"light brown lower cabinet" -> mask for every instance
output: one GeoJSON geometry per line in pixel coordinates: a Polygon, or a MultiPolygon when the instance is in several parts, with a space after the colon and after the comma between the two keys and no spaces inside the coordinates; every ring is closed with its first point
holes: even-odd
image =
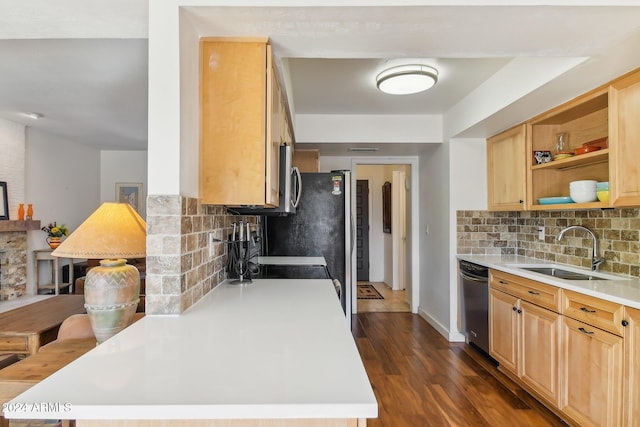
{"type": "Polygon", "coordinates": [[[623,338],[579,321],[563,316],[563,362],[561,368],[563,373],[562,402],[560,410],[582,426],[622,426],[622,394],[623,338]]]}
{"type": "Polygon", "coordinates": [[[491,269],[489,299],[490,355],[500,363],[500,369],[521,385],[571,425],[582,426],[617,426],[640,427],[640,310],[627,307],[582,294],[565,290],[491,269]]]}
{"type": "Polygon", "coordinates": [[[540,307],[495,289],[490,289],[490,354],[500,363],[501,369],[506,370],[521,381],[548,403],[554,406],[559,405],[559,385],[558,368],[560,320],[561,316],[553,311],[540,307]]]}
{"type": "Polygon", "coordinates": [[[624,425],[628,427],[640,427],[640,310],[627,307],[625,307],[625,311],[623,324],[626,324],[624,342],[624,383],[623,406],[624,412],[623,417],[624,425]]]}

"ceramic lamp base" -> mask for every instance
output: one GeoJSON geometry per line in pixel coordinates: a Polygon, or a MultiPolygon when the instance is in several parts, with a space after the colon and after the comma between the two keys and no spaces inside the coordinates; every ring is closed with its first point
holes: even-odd
{"type": "Polygon", "coordinates": [[[134,315],[139,301],[140,283],[139,271],[134,266],[128,265],[124,259],[100,261],[100,265],[89,270],[86,276],[84,288],[85,300],[85,307],[98,343],[103,342],[131,324],[134,315]]]}

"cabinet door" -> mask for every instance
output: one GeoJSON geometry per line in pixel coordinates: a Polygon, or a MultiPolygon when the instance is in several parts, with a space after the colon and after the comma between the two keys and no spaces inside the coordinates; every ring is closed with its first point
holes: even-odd
{"type": "Polygon", "coordinates": [[[624,318],[628,324],[625,329],[624,346],[625,359],[624,364],[624,379],[625,383],[624,390],[624,425],[630,427],[640,427],[640,324],[640,310],[625,307],[625,314],[624,318]]]}
{"type": "Polygon", "coordinates": [[[563,374],[561,404],[561,410],[582,426],[620,426],[622,419],[622,381],[623,341],[620,337],[575,320],[563,316],[563,345],[562,358],[563,374]]]}
{"type": "Polygon", "coordinates": [[[609,156],[610,162],[610,203],[615,206],[640,206],[640,168],[637,163],[640,156],[640,126],[638,126],[638,117],[640,117],[640,71],[611,84],[609,96],[609,140],[610,152],[609,156]]]}
{"type": "Polygon", "coordinates": [[[490,289],[489,302],[489,345],[490,355],[498,361],[502,367],[518,375],[518,309],[518,299],[495,289],[490,289]]]}
{"type": "Polygon", "coordinates": [[[270,63],[271,60],[269,56],[269,84],[267,92],[267,96],[270,101],[270,106],[268,110],[268,116],[270,119],[267,124],[268,145],[266,148],[266,177],[265,188],[267,200],[267,204],[278,205],[279,197],[279,148],[282,142],[282,130],[280,123],[282,119],[283,111],[281,93],[275,70],[270,63]]]}
{"type": "Polygon", "coordinates": [[[520,314],[521,348],[520,369],[522,381],[528,385],[555,405],[559,406],[559,354],[561,319],[561,315],[521,300],[520,305],[522,313],[520,314]]]}
{"type": "Polygon", "coordinates": [[[266,201],[265,189],[266,141],[265,135],[267,112],[267,59],[270,55],[270,47],[265,41],[247,42],[202,39],[201,44],[201,99],[200,186],[200,196],[203,204],[230,205],[264,205],[266,201]]]}
{"type": "Polygon", "coordinates": [[[526,125],[523,124],[487,140],[487,162],[488,206],[489,210],[525,210],[526,180],[526,166],[531,162],[526,155],[526,125]]]}

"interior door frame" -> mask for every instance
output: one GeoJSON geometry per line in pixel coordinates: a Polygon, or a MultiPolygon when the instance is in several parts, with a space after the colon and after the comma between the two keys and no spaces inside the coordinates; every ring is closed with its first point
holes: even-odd
{"type": "MultiPolygon", "coordinates": [[[[351,170],[354,172],[351,174],[352,188],[356,187],[357,171],[357,165],[385,165],[392,164],[409,165],[410,169],[411,219],[411,246],[408,250],[407,258],[411,260],[411,295],[409,299],[410,307],[411,312],[417,314],[419,305],[419,285],[420,281],[419,268],[420,253],[419,246],[419,161],[417,156],[401,156],[397,157],[351,157],[351,170]]],[[[357,308],[357,293],[355,275],[352,275],[351,288],[352,308],[357,308]]],[[[351,193],[352,202],[351,204],[352,214],[355,218],[355,190],[351,193]]],[[[356,261],[356,255],[354,250],[352,253],[352,266],[355,266],[356,261]]]]}

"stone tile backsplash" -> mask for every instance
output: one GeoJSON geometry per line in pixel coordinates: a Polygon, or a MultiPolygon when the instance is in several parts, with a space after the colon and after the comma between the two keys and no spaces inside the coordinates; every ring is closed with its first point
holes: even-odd
{"type": "Polygon", "coordinates": [[[605,258],[605,263],[600,266],[600,270],[613,273],[640,277],[640,209],[629,209],[582,210],[570,211],[535,211],[513,212],[457,211],[457,233],[458,253],[495,255],[506,254],[516,254],[566,264],[590,268],[593,243],[589,235],[582,231],[569,231],[561,242],[556,239],[561,230],[570,225],[582,225],[592,230],[598,236],[599,256],[605,258]],[[538,239],[538,226],[545,226],[545,237],[543,241],[538,239]]]}
{"type": "MultiPolygon", "coordinates": [[[[213,231],[216,237],[223,238],[231,233],[233,222],[240,218],[229,214],[223,206],[202,205],[194,198],[179,196],[148,196],[147,201],[147,255],[146,278],[146,313],[151,314],[180,314],[226,278],[227,247],[225,243],[215,243],[210,257],[209,253],[208,236],[213,231]]],[[[241,217],[245,220],[256,221],[255,217],[241,217]]]]}

